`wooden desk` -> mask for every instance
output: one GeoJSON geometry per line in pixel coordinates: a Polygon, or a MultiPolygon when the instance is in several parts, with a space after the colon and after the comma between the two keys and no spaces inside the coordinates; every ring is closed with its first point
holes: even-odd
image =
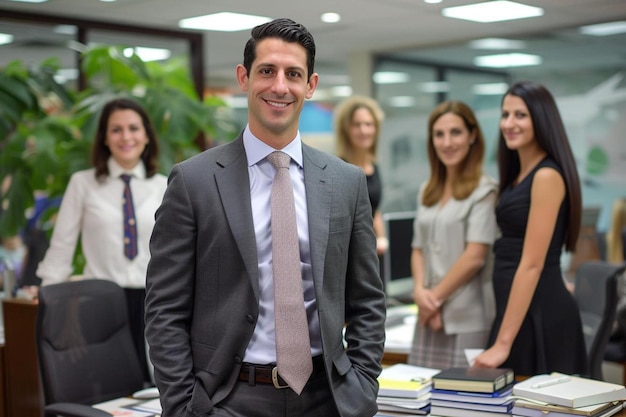
{"type": "Polygon", "coordinates": [[[41,417],[43,413],[43,399],[40,386],[35,337],[35,323],[37,307],[31,300],[13,299],[7,299],[2,302],[5,336],[4,363],[7,417],[41,417]]]}

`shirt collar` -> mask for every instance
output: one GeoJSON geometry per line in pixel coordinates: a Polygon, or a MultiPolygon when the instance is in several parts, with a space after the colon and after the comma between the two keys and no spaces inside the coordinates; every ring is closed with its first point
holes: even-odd
{"type": "Polygon", "coordinates": [[[113,178],[117,178],[123,174],[128,174],[135,178],[140,179],[146,179],[146,173],[145,166],[141,160],[133,169],[129,170],[125,169],[118,164],[113,157],[110,157],[107,162],[109,172],[109,176],[113,178]]]}
{"type": "MultiPolygon", "coordinates": [[[[263,160],[271,153],[277,150],[268,145],[253,135],[249,128],[248,124],[243,133],[243,141],[248,163],[248,166],[252,166],[263,160]]],[[[281,151],[287,154],[301,167],[303,167],[303,162],[300,132],[298,131],[294,139],[290,143],[280,150],[281,151]]]]}

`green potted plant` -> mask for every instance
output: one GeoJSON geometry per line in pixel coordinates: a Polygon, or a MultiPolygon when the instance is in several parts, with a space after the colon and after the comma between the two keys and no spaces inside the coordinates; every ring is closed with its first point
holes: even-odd
{"type": "Polygon", "coordinates": [[[125,96],[137,100],[144,106],[150,115],[158,135],[161,149],[160,164],[161,171],[167,174],[173,164],[217,143],[233,138],[239,129],[234,122],[224,101],[216,97],[200,100],[193,85],[185,60],[174,58],[165,63],[144,62],[135,54],[126,55],[124,46],[97,45],[83,50],[81,68],[87,80],[87,88],[79,92],[70,91],[53,79],[59,69],[58,61],[50,59],[33,68],[27,68],[21,62],[14,62],[0,70],[0,180],[5,185],[1,191],[0,236],[16,235],[26,224],[28,209],[33,206],[35,193],[41,192],[53,198],[62,195],[72,173],[89,166],[89,152],[100,110],[112,97],[125,96]]]}

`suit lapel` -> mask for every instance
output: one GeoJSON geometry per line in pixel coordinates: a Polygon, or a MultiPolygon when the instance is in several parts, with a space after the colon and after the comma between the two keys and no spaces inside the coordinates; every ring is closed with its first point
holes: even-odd
{"type": "Polygon", "coordinates": [[[259,289],[258,282],[258,267],[256,241],[251,208],[249,178],[246,155],[241,134],[236,140],[225,146],[216,163],[224,169],[216,171],[215,177],[220,197],[229,226],[247,270],[255,296],[258,298],[259,289]]]}
{"type": "Polygon", "coordinates": [[[312,267],[313,276],[317,294],[321,294],[326,250],[328,244],[332,181],[326,170],[327,163],[321,154],[303,143],[303,159],[304,179],[308,209],[309,237],[312,267]]]}

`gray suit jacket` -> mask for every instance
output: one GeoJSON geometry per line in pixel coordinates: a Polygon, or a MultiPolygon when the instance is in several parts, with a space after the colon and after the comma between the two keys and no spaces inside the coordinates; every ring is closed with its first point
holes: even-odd
{"type": "MultiPolygon", "coordinates": [[[[158,210],[151,242],[151,260],[147,272],[146,333],[165,417],[204,416],[215,404],[228,395],[234,385],[258,316],[258,265],[250,197],[248,167],[241,134],[235,141],[206,151],[175,166],[172,170],[162,205],[158,210]]],[[[342,416],[370,416],[376,413],[377,377],[381,369],[380,362],[383,355],[385,306],[365,177],[361,170],[333,156],[303,145],[303,163],[307,202],[312,269],[323,345],[325,366],[337,406],[342,416]],[[343,345],[342,332],[345,323],[347,348],[343,345]]]]}

